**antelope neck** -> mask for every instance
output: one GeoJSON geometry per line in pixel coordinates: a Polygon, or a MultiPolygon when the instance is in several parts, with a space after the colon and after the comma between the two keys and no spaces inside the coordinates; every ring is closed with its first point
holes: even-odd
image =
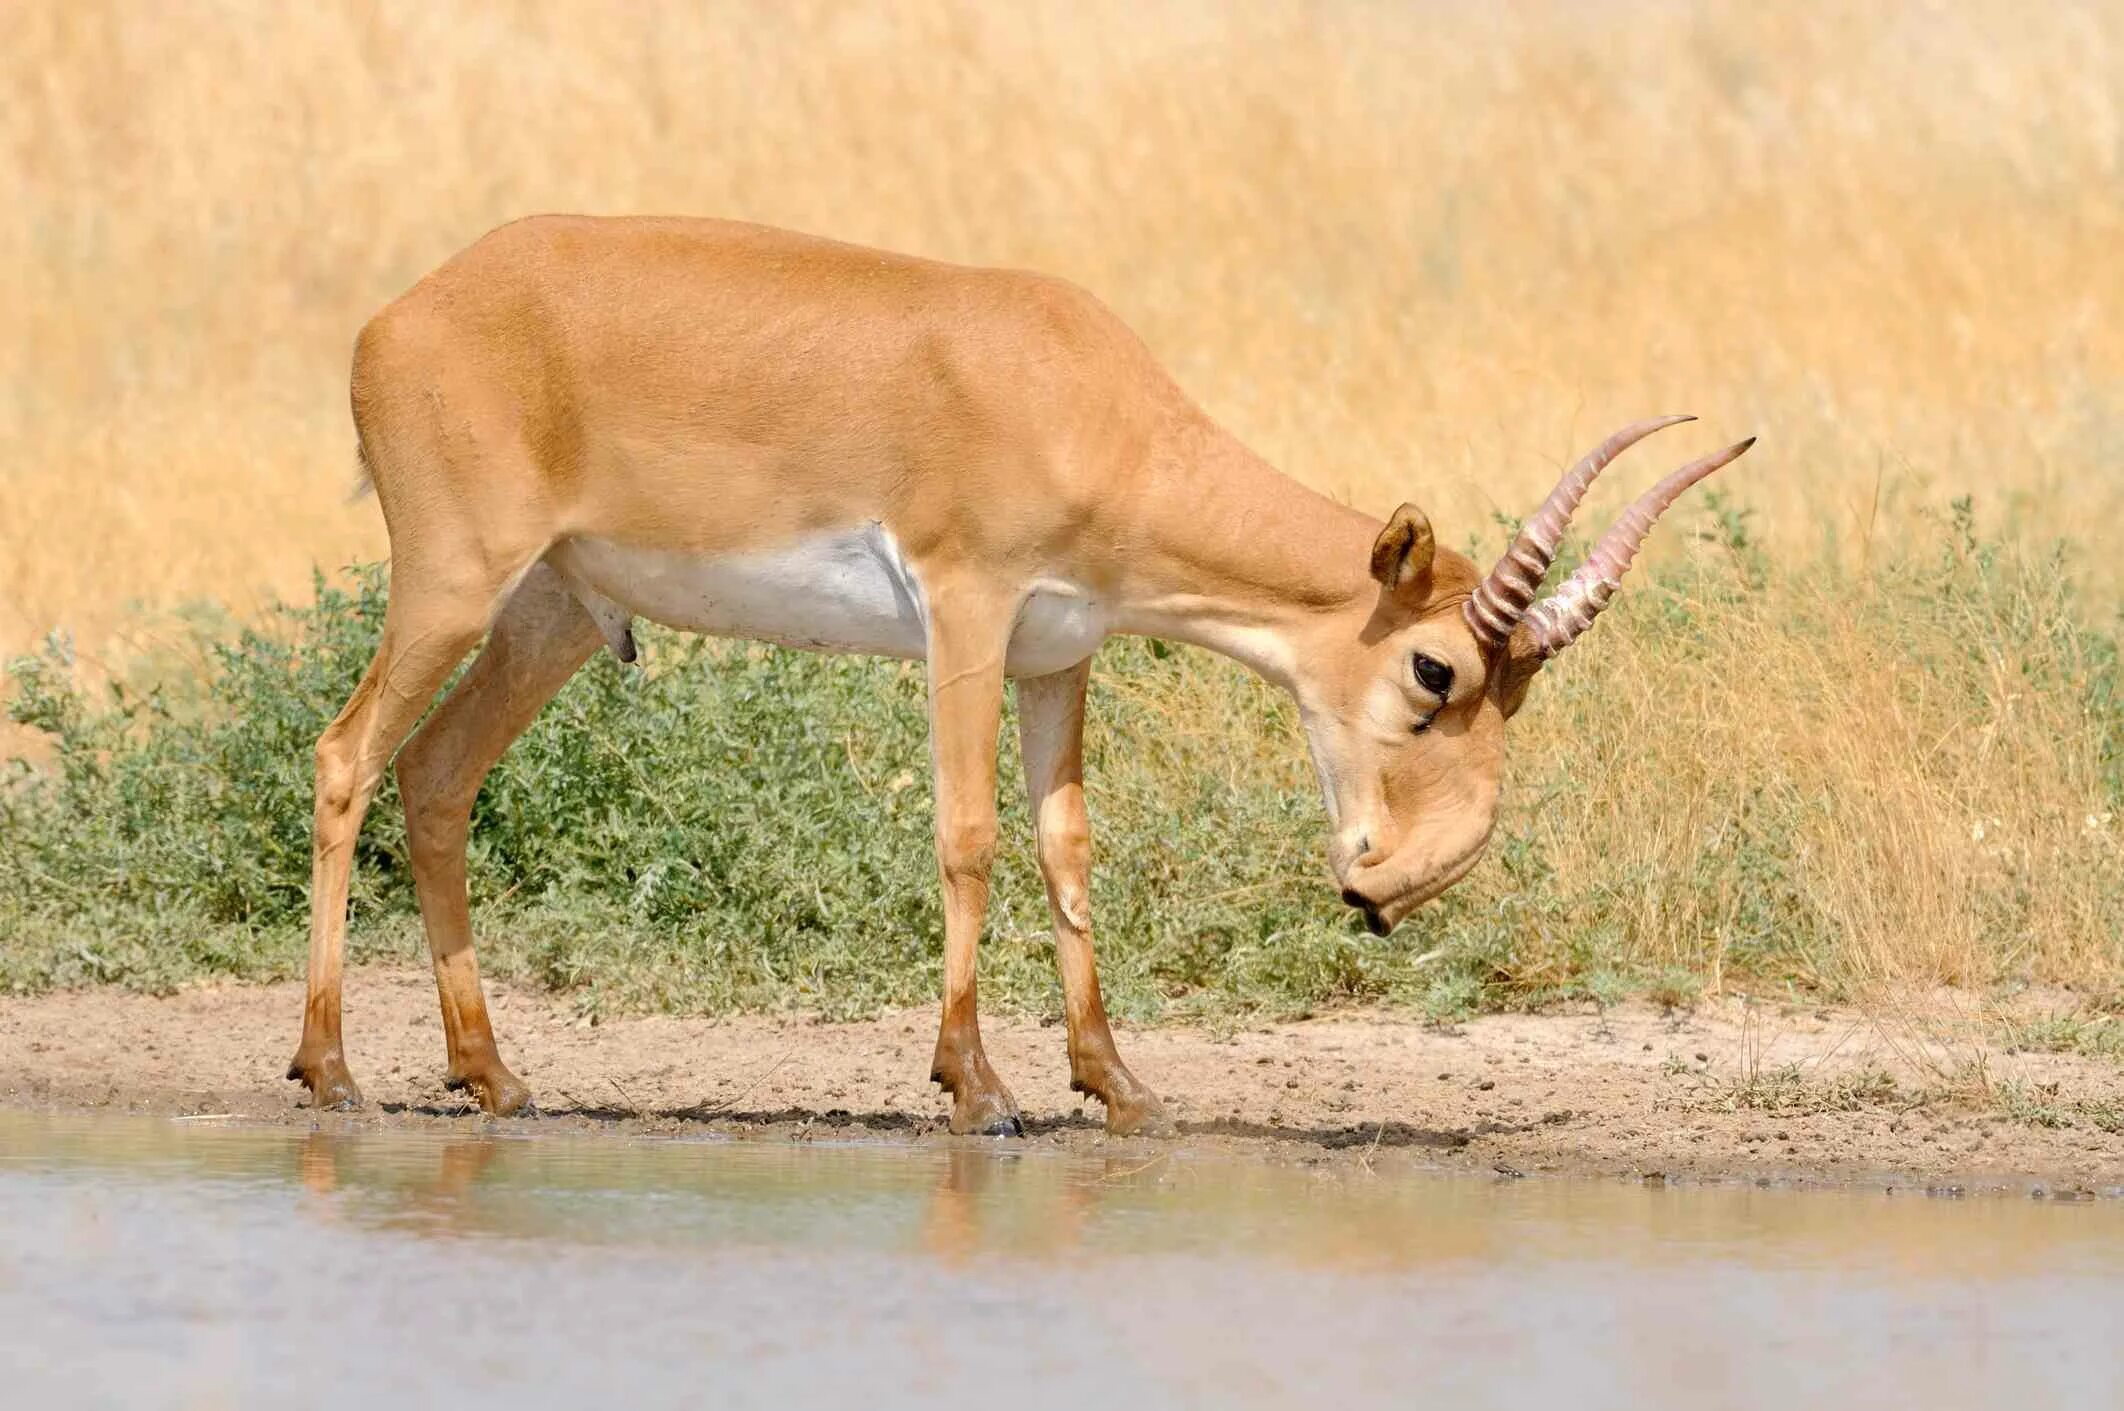
{"type": "Polygon", "coordinates": [[[1368,574],[1368,554],[1381,524],[1293,481],[1219,431],[1197,437],[1191,453],[1174,455],[1149,477],[1130,535],[1133,545],[1128,588],[1115,623],[1118,631],[1183,641],[1230,657],[1305,701],[1302,641],[1309,628],[1329,616],[1360,610],[1378,591],[1368,574]]]}

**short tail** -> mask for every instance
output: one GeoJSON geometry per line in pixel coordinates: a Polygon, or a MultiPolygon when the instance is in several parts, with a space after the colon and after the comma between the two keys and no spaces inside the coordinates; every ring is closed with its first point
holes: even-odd
{"type": "Polygon", "coordinates": [[[357,476],[348,496],[349,503],[359,500],[374,492],[374,481],[373,472],[365,444],[357,439],[356,453],[357,469],[357,476]]]}

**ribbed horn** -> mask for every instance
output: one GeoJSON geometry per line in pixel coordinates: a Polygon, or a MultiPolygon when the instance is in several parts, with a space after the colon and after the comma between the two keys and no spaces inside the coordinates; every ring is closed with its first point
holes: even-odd
{"type": "Polygon", "coordinates": [[[1556,592],[1527,612],[1525,620],[1536,645],[1545,659],[1561,651],[1587,630],[1597,615],[1607,606],[1656,521],[1686,490],[1745,453],[1756,441],[1752,437],[1676,470],[1641,496],[1600,539],[1587,559],[1556,592]]]}
{"type": "Polygon", "coordinates": [[[1526,612],[1550,566],[1575,511],[1594,479],[1610,462],[1635,443],[1660,429],[1695,419],[1690,415],[1674,415],[1633,423],[1610,436],[1567,471],[1533,516],[1525,521],[1514,541],[1462,609],[1481,646],[1493,651],[1502,646],[1526,612]]]}

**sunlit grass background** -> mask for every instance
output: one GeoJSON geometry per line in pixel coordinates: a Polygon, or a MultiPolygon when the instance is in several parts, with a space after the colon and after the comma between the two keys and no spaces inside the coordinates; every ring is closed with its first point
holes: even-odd
{"type": "MultiPolygon", "coordinates": [[[[1389,951],[1347,938],[1324,887],[1299,754],[1276,710],[1192,654],[1116,661],[1126,688],[1176,703],[1135,723],[1174,742],[1109,762],[1093,811],[1119,839],[1187,838],[1186,886],[1130,892],[1131,850],[1105,853],[1100,888],[1129,893],[1101,941],[1146,1008],[1193,987],[1299,1002],[1422,995],[1431,1003],[1592,987],[2067,982],[2104,995],[2124,978],[2124,744],[2116,665],[2124,480],[2124,12],[2107,5],[1276,4],[739,5],[30,3],[9,7],[0,86],[0,652],[66,631],[85,686],[123,677],[186,694],[198,626],[256,621],[275,596],[307,597],[310,571],[384,554],[374,503],[353,503],[345,372],[353,332],[372,310],[487,227],[532,210],[673,211],[741,216],[956,260],[1031,266],[1073,277],[1107,299],[1214,415],[1291,474],[1376,512],[1415,497],[1454,544],[1497,544],[1496,514],[1524,513],[1568,457],[1623,419],[1683,409],[1708,425],[1614,473],[1595,518],[1672,456],[1752,431],[1763,444],[1662,539],[1639,592],[1545,682],[1513,731],[1515,793],[1496,859],[1389,951]],[[1175,971],[1137,963],[1130,929],[1172,941],[1280,880],[1320,899],[1175,971]],[[1196,835],[1158,813],[1173,784],[1230,760],[1262,782],[1226,836],[1196,835]]],[[[0,934],[18,983],[285,968],[289,921],[270,906],[203,919],[176,876],[143,895],[81,838],[76,896],[8,849],[0,934]],[[182,938],[233,927],[251,939],[182,965],[182,938]]],[[[690,927],[779,946],[776,915],[708,897],[690,927]]],[[[780,684],[852,741],[876,724],[800,671],[780,684]]],[[[252,837],[204,805],[192,815],[209,866],[252,837]]],[[[572,985],[648,963],[642,947],[547,973],[572,985]]],[[[643,1003],[707,1003],[708,963],[686,982],[630,990],[643,1003]]],[[[1036,887],[1001,928],[1039,948],[1036,887]]],[[[871,879],[820,901],[825,916],[861,916],[871,879]]],[[[299,743],[276,805],[304,814],[299,743]]],[[[599,892],[611,936],[647,914],[599,892]]],[[[50,760],[51,741],[22,729],[12,742],[50,760]]]]}

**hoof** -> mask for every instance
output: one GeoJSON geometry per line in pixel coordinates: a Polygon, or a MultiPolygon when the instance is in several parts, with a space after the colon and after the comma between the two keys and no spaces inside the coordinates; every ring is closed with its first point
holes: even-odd
{"type": "Polygon", "coordinates": [[[484,1070],[468,1073],[449,1072],[444,1079],[444,1087],[451,1091],[470,1091],[487,1114],[504,1117],[533,1114],[535,1110],[529,1089],[497,1060],[484,1070]]]}
{"type": "Polygon", "coordinates": [[[949,1129],[955,1135],[976,1135],[1000,1137],[1022,1136],[1024,1128],[1015,1103],[1006,1090],[999,1089],[979,1097],[962,1097],[955,1101],[949,1129]]]}
{"type": "Polygon", "coordinates": [[[311,1094],[313,1108],[321,1110],[351,1111],[362,1106],[362,1095],[342,1060],[336,1056],[310,1061],[298,1054],[287,1071],[287,1078],[304,1084],[311,1094]]]}
{"type": "Polygon", "coordinates": [[[1169,1138],[1178,1134],[1175,1125],[1155,1096],[1144,1094],[1141,1099],[1130,1103],[1108,1104],[1106,1116],[1106,1128],[1109,1135],[1169,1138]]]}
{"type": "Polygon", "coordinates": [[[941,1045],[932,1069],[932,1080],[953,1097],[953,1107],[948,1129],[954,1135],[1019,1136],[1024,1132],[1015,1100],[978,1050],[965,1059],[958,1059],[941,1045]]]}
{"type": "Polygon", "coordinates": [[[1176,1128],[1157,1096],[1123,1070],[1118,1079],[1110,1078],[1102,1083],[1083,1078],[1072,1078],[1071,1090],[1098,1099],[1105,1108],[1105,1124],[1108,1135],[1166,1137],[1176,1136],[1176,1128]]]}

